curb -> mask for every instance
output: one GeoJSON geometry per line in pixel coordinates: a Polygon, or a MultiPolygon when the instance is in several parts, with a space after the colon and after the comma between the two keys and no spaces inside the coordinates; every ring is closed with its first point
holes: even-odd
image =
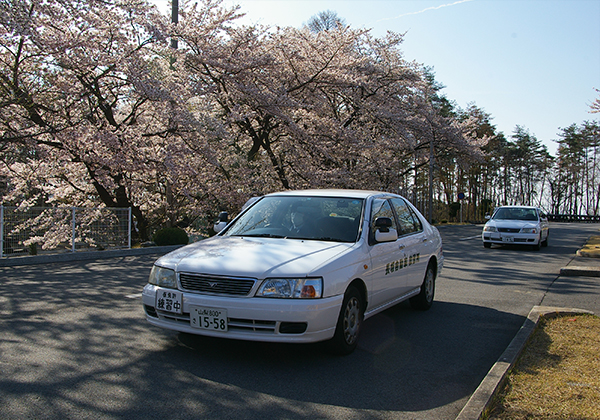
{"type": "Polygon", "coordinates": [[[581,266],[568,266],[560,269],[560,276],[581,276],[596,277],[600,277],[600,268],[595,267],[581,266]]]}
{"type": "Polygon", "coordinates": [[[565,315],[590,314],[595,314],[593,312],[585,310],[573,308],[561,308],[541,306],[534,306],[520,329],[507,348],[490,370],[456,418],[456,420],[480,420],[490,407],[493,400],[496,395],[501,389],[506,379],[507,375],[511,370],[530,337],[537,327],[541,317],[550,318],[565,315]]]}
{"type": "Polygon", "coordinates": [[[165,254],[184,245],[175,245],[173,246],[159,246],[143,248],[109,250],[101,251],[86,251],[69,253],[8,258],[0,258],[0,267],[9,267],[50,263],[59,262],[85,261],[90,260],[132,256],[156,254],[165,254]]]}

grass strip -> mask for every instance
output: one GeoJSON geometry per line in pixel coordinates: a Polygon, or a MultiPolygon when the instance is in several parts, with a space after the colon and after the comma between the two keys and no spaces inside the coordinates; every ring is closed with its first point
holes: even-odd
{"type": "Polygon", "coordinates": [[[592,315],[573,315],[553,318],[542,318],[539,324],[516,363],[503,388],[496,398],[486,417],[490,420],[551,419],[587,420],[600,419],[600,318],[592,315]]]}

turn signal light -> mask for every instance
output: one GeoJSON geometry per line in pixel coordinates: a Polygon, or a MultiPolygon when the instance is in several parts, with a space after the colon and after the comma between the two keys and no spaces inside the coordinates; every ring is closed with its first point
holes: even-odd
{"type": "Polygon", "coordinates": [[[304,298],[314,298],[318,297],[317,293],[314,286],[312,285],[304,285],[301,292],[301,297],[304,298]]]}

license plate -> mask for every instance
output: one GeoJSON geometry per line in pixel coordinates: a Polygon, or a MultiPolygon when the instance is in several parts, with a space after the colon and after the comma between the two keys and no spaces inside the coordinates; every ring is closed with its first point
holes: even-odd
{"type": "Polygon", "coordinates": [[[192,327],[209,330],[218,331],[227,331],[228,327],[227,310],[223,309],[206,307],[190,306],[190,323],[192,327]]]}
{"type": "Polygon", "coordinates": [[[514,242],[513,237],[508,237],[504,236],[503,238],[502,236],[502,241],[505,242],[514,242]]]}
{"type": "Polygon", "coordinates": [[[179,314],[181,314],[183,306],[183,292],[174,290],[166,289],[158,289],[156,293],[156,303],[155,305],[157,310],[179,314]]]}

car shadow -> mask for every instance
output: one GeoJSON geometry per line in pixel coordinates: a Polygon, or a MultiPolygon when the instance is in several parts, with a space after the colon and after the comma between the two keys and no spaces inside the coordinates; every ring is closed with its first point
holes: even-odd
{"type": "Polygon", "coordinates": [[[228,397],[226,404],[243,404],[247,395],[258,395],[271,401],[268,417],[291,418],[289,401],[336,406],[357,410],[420,411],[443,406],[469,396],[477,386],[524,321],[524,317],[475,306],[436,301],[434,307],[428,312],[413,311],[407,304],[400,304],[365,321],[357,350],[349,356],[341,357],[330,355],[323,344],[280,344],[226,340],[178,333],[157,360],[170,360],[168,370],[152,369],[147,373],[160,383],[168,382],[168,400],[190,398],[190,392],[195,395],[194,399],[213,394],[209,388],[226,386],[236,388],[236,394],[228,397]],[[209,386],[200,393],[186,389],[189,384],[172,381],[180,372],[186,372],[195,379],[197,385],[209,386]]]}

